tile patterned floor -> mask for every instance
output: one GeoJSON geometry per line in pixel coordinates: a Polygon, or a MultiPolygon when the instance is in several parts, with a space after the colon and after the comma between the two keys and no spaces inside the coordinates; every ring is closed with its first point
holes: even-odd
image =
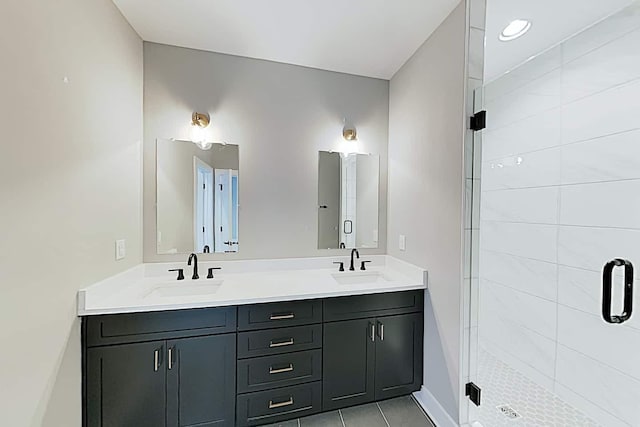
{"type": "MultiPolygon", "coordinates": [[[[563,401],[551,392],[530,380],[525,376],[482,348],[479,355],[479,373],[478,383],[482,389],[482,404],[479,409],[479,420],[483,427],[545,427],[549,426],[558,427],[598,427],[595,422],[574,408],[563,401]],[[498,408],[506,406],[513,409],[520,417],[510,418],[498,408]]],[[[508,408],[503,411],[508,412],[508,408]]]]}
{"type": "Polygon", "coordinates": [[[281,423],[272,424],[264,427],[435,427],[411,396],[406,396],[388,400],[315,415],[281,423]]]}

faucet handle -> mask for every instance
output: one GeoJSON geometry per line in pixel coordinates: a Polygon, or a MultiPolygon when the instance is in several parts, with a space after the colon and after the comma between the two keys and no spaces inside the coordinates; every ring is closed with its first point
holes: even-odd
{"type": "Polygon", "coordinates": [[[338,264],[340,265],[339,270],[341,272],[345,271],[344,270],[344,262],[333,262],[333,264],[338,264]]]}
{"type": "Polygon", "coordinates": [[[361,261],[361,265],[360,270],[365,271],[366,271],[366,263],[370,263],[373,261],[361,261]]]}
{"type": "Polygon", "coordinates": [[[211,279],[214,278],[213,270],[222,270],[222,267],[210,267],[209,269],[208,267],[208,272],[207,279],[211,279]]]}
{"type": "Polygon", "coordinates": [[[184,271],[181,267],[180,269],[171,269],[167,271],[172,272],[178,272],[177,280],[184,280],[184,271]]]}

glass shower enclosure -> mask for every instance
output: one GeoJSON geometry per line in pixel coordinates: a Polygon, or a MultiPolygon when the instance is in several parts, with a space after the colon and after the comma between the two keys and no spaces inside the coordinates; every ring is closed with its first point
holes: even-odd
{"type": "Polygon", "coordinates": [[[488,427],[520,425],[535,426],[640,426],[640,288],[638,284],[640,264],[640,2],[631,5],[547,50],[475,92],[475,109],[487,111],[487,128],[475,134],[474,149],[481,158],[474,166],[473,222],[480,233],[474,234],[470,307],[470,378],[482,390],[480,406],[469,404],[470,425],[488,427]]]}

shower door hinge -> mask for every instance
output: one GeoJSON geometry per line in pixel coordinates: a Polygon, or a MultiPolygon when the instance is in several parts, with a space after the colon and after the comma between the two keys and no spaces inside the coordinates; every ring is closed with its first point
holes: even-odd
{"type": "Polygon", "coordinates": [[[480,406],[481,398],[481,390],[478,386],[471,382],[466,384],[465,391],[465,395],[469,397],[469,398],[476,406],[480,406]]]}
{"type": "Polygon", "coordinates": [[[473,115],[470,120],[470,129],[474,131],[478,131],[482,130],[486,128],[486,111],[484,110],[479,112],[478,112],[473,115]]]}

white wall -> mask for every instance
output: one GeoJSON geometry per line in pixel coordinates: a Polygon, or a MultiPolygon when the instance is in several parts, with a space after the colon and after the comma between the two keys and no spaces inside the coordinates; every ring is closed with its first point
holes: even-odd
{"type": "Polygon", "coordinates": [[[414,55],[390,81],[388,253],[429,270],[429,288],[425,309],[425,350],[424,385],[454,420],[458,420],[460,365],[461,317],[460,304],[462,280],[463,229],[463,166],[465,58],[466,12],[463,1],[414,55]],[[398,249],[399,235],[406,235],[406,252],[398,249]]]}
{"type": "MultiPolygon", "coordinates": [[[[637,403],[640,399],[640,369],[636,359],[640,349],[640,316],[624,325],[608,325],[600,317],[601,274],[604,263],[616,257],[628,258],[638,267],[640,263],[640,136],[640,3],[568,40],[486,87],[485,100],[490,124],[484,135],[482,175],[480,263],[480,345],[604,425],[639,425],[637,403]]],[[[636,293],[636,308],[640,301],[636,293]]]]}
{"type": "Polygon", "coordinates": [[[51,2],[24,0],[5,0],[0,15],[0,51],[3,57],[0,72],[0,128],[3,134],[0,149],[0,342],[0,404],[1,424],[8,426],[81,426],[81,362],[79,322],[76,316],[76,293],[78,289],[141,262],[141,150],[142,128],[142,42],[109,0],[70,0],[51,2]],[[113,259],[115,239],[127,239],[127,259],[117,262],[113,259]]]}
{"type": "Polygon", "coordinates": [[[314,256],[344,253],[317,249],[318,150],[343,150],[346,144],[362,152],[379,154],[381,159],[380,220],[380,247],[367,253],[386,253],[386,201],[388,125],[388,81],[360,77],[270,62],[149,43],[144,43],[145,87],[144,94],[145,126],[144,161],[144,257],[146,261],[186,260],[185,255],[156,255],[154,142],[158,138],[188,139],[191,113],[195,110],[211,113],[212,124],[208,129],[209,138],[240,145],[240,207],[239,230],[240,250],[238,254],[212,254],[204,257],[214,259],[240,259],[314,256]],[[359,142],[347,143],[342,138],[343,118],[357,127],[359,142]]]}

